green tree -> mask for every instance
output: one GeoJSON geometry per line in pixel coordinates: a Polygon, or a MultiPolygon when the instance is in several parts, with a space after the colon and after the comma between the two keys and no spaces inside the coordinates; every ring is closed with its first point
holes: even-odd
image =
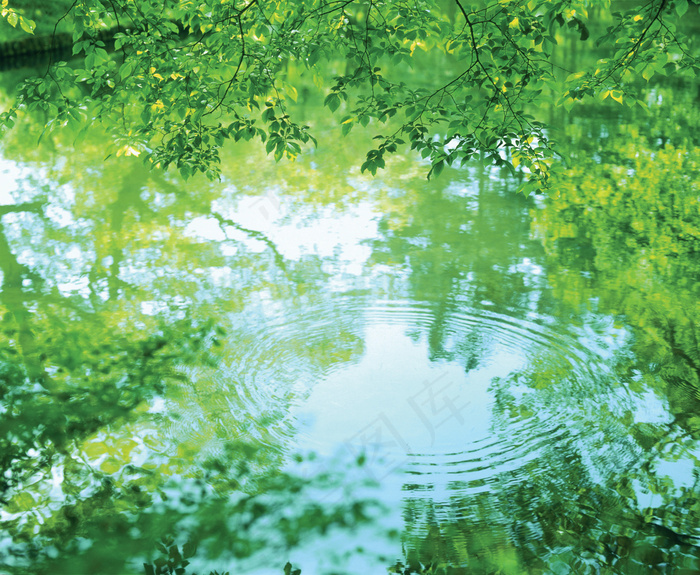
{"type": "MultiPolygon", "coordinates": [[[[525,192],[547,183],[554,153],[544,124],[537,117],[537,108],[547,101],[566,108],[585,98],[598,97],[632,105],[637,102],[630,82],[638,75],[648,80],[655,74],[695,74],[700,68],[695,53],[698,46],[680,30],[679,21],[690,9],[697,16],[697,6],[685,0],[653,0],[631,3],[629,10],[613,13],[610,0],[496,0],[490,3],[461,0],[273,0],[171,0],[167,2],[107,0],[75,0],[56,24],[71,29],[77,63],[54,62],[43,75],[31,76],[21,85],[16,103],[0,117],[4,126],[11,126],[21,109],[44,110],[47,129],[100,122],[109,128],[116,154],[142,155],[147,163],[164,169],[173,164],[185,178],[198,171],[217,178],[220,146],[227,140],[260,139],[274,159],[295,158],[305,144],[315,141],[310,128],[291,111],[290,101],[297,99],[302,75],[311,73],[325,96],[325,105],[340,116],[341,133],[372,123],[376,131],[376,146],[368,152],[361,169],[373,173],[385,166],[385,157],[407,146],[431,161],[429,175],[436,176],[447,166],[477,158],[529,174],[525,192]],[[597,36],[598,61],[567,71],[556,65],[556,45],[572,37],[594,50],[591,31],[597,36]],[[435,77],[411,79],[410,66],[426,58],[435,64],[435,77]],[[117,28],[113,50],[100,39],[105,29],[117,28]]],[[[3,14],[9,23],[31,32],[35,25],[3,1],[3,14]]]]}

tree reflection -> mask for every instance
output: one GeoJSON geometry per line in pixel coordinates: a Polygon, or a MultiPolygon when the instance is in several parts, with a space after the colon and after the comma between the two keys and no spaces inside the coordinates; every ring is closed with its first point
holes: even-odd
{"type": "MultiPolygon", "coordinates": [[[[281,572],[285,554],[308,534],[370,521],[365,503],[320,504],[317,491],[339,486],[332,473],[313,479],[282,472],[295,432],[289,406],[326,374],[363,357],[362,307],[376,298],[425,304],[429,319],[406,330],[412,339],[426,339],[430,363],[453,362],[469,374],[490,358],[484,324],[455,321],[464,310],[501,314],[537,333],[554,334],[507,376],[490,379],[490,431],[509,456],[523,462],[514,469],[486,457],[479,464],[496,469],[487,479],[453,476],[441,494],[429,483],[404,485],[405,554],[393,569],[398,573],[638,572],[643,569],[693,569],[698,559],[698,414],[699,402],[698,297],[697,118],[690,112],[677,130],[659,113],[648,127],[576,121],[566,128],[579,155],[545,206],[507,192],[508,180],[479,165],[430,183],[412,177],[422,171],[414,158],[397,159],[384,180],[370,182],[349,167],[364,144],[355,140],[274,169],[261,157],[230,149],[221,185],[194,179],[192,184],[144,169],[134,158],[104,159],[100,136],[88,133],[75,154],[72,134],[55,132],[41,153],[16,139],[5,145],[18,181],[0,215],[1,327],[0,337],[0,494],[7,533],[0,555],[11,572],[51,573],[142,572],[142,562],[157,568],[199,558],[249,557],[261,549],[279,551],[281,572]],[[363,209],[377,228],[352,237],[360,255],[348,255],[315,233],[328,214],[350,215],[363,209]],[[284,244],[284,225],[308,234],[312,249],[284,244]],[[242,216],[255,211],[259,227],[242,216]]],[[[38,135],[28,123],[22,137],[38,135]]]]}
{"type": "Polygon", "coordinates": [[[606,416],[610,428],[601,430],[604,443],[620,446],[623,437],[631,438],[629,462],[620,480],[591,486],[588,490],[602,500],[592,508],[606,510],[596,518],[596,532],[590,535],[599,541],[599,562],[627,573],[640,564],[661,570],[664,563],[691,570],[698,556],[698,505],[687,496],[699,486],[697,451],[700,427],[696,416],[700,394],[698,308],[698,241],[700,237],[700,214],[697,209],[697,113],[684,114],[677,100],[692,98],[687,92],[657,89],[651,95],[664,105],[652,107],[651,123],[603,123],[605,137],[579,139],[586,130],[595,129],[595,125],[580,121],[566,128],[577,148],[576,162],[558,183],[558,194],[548,199],[546,209],[534,211],[533,231],[544,240],[549,276],[559,306],[579,314],[609,314],[633,330],[634,338],[614,356],[614,377],[645,404],[660,404],[655,417],[628,410],[606,416]],[[622,533],[611,533],[606,523],[624,517],[622,533]]]}
{"type": "MultiPolygon", "coordinates": [[[[309,345],[307,334],[281,326],[272,349],[260,349],[259,328],[250,329],[253,317],[265,324],[265,306],[282,304],[295,293],[332,307],[325,291],[301,287],[287,276],[327,277],[318,260],[286,262],[271,239],[216,210],[216,205],[237,205],[237,191],[208,183],[184,189],[180,181],[148,171],[130,158],[103,161],[100,134],[87,134],[78,153],[72,153],[73,134],[55,132],[50,138],[55,158],[39,155],[16,140],[7,144],[4,157],[18,156],[10,173],[17,183],[1,213],[0,268],[3,273],[1,355],[0,493],[6,537],[0,549],[0,561],[15,573],[143,573],[142,562],[156,559],[156,544],[166,536],[201,544],[199,554],[212,560],[248,557],[261,549],[278,549],[280,573],[286,552],[308,534],[324,532],[334,525],[355,525],[368,519],[363,501],[321,505],[305,492],[337,489],[336,476],[301,478],[282,471],[292,434],[288,413],[296,376],[321,373],[334,363],[351,361],[363,350],[346,317],[317,330],[314,345],[309,345]],[[261,397],[249,373],[251,361],[258,363],[257,377],[275,379],[275,393],[261,397]],[[283,365],[291,350],[296,364],[283,365]]],[[[23,135],[37,137],[29,123],[23,135]]]]}
{"type": "Polygon", "coordinates": [[[407,280],[400,295],[435,303],[429,337],[432,359],[458,360],[469,370],[479,345],[460,332],[466,345],[454,345],[450,320],[465,302],[483,302],[516,317],[567,317],[562,337],[573,336],[604,361],[579,374],[547,353],[533,359],[529,367],[492,381],[494,432],[515,450],[520,441],[537,447],[536,458],[513,475],[503,472],[480,486],[466,479],[453,481],[445,495],[428,482],[431,497],[409,492],[405,504],[404,558],[395,567],[393,573],[554,573],[636,572],[696,569],[700,554],[700,508],[692,495],[698,488],[698,409],[700,405],[698,306],[700,215],[698,211],[697,113],[687,113],[692,97],[660,89],[651,96],[670,105],[652,108],[652,121],[600,122],[599,110],[586,109],[587,116],[566,127],[575,163],[556,181],[557,191],[542,207],[531,206],[532,226],[516,209],[485,212],[499,201],[480,202],[490,192],[477,173],[470,198],[446,191],[389,198],[380,229],[383,238],[373,243],[375,263],[407,267],[407,280]],[[543,275],[523,273],[522,256],[547,270],[543,275]],[[529,434],[549,433],[546,443],[529,434]],[[545,256],[531,240],[542,240],[545,256]]]}

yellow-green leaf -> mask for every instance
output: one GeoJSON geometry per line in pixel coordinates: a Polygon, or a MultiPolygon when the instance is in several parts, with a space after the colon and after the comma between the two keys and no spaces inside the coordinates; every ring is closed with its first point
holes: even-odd
{"type": "Polygon", "coordinates": [[[297,90],[294,86],[287,84],[285,87],[285,91],[287,95],[292,101],[297,102],[298,94],[297,90]]]}
{"type": "Polygon", "coordinates": [[[26,33],[33,34],[36,25],[34,21],[26,19],[20,16],[19,18],[19,22],[21,27],[26,33]]]}

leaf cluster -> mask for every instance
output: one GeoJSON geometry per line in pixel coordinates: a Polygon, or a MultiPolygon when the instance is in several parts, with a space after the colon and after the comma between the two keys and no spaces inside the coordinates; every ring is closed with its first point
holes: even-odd
{"type": "Polygon", "coordinates": [[[15,29],[19,24],[20,29],[26,33],[33,34],[37,24],[32,20],[24,16],[21,12],[16,10],[9,6],[9,0],[2,0],[0,7],[0,16],[6,19],[9,24],[15,29]]]}
{"type": "Polygon", "coordinates": [[[219,177],[220,147],[228,140],[260,140],[275,160],[294,159],[313,139],[308,127],[291,112],[304,70],[313,73],[326,93],[325,104],[331,112],[341,111],[340,132],[347,135],[355,126],[388,125],[391,131],[377,134],[378,145],[369,151],[360,169],[374,174],[386,165],[386,157],[408,147],[430,162],[429,177],[436,176],[445,168],[475,159],[526,175],[529,182],[521,188],[525,193],[547,185],[556,152],[538,110],[549,101],[568,109],[584,98],[597,97],[635,105],[633,81],[639,74],[647,81],[657,74],[696,74],[699,68],[695,41],[682,33],[678,22],[690,9],[687,0],[644,2],[624,12],[609,14],[609,2],[592,3],[579,0],[499,0],[488,4],[456,0],[448,5],[434,0],[361,0],[353,3],[318,0],[260,2],[250,1],[181,0],[162,5],[143,0],[119,4],[104,0],[87,0],[73,4],[63,18],[71,23],[77,67],[55,62],[44,77],[30,78],[21,89],[17,105],[0,117],[3,126],[10,128],[19,109],[43,110],[49,129],[100,122],[109,128],[118,154],[140,155],[151,165],[165,169],[173,164],[185,178],[200,171],[211,178],[219,177]],[[609,55],[561,79],[556,49],[564,42],[576,42],[593,49],[592,29],[601,27],[589,17],[589,9],[614,23],[596,39],[596,49],[609,55]],[[430,57],[441,74],[409,83],[401,76],[423,57],[430,57]],[[100,38],[100,32],[115,24],[119,30],[114,37],[113,52],[100,38]],[[342,74],[328,73],[343,66],[342,74]]]}

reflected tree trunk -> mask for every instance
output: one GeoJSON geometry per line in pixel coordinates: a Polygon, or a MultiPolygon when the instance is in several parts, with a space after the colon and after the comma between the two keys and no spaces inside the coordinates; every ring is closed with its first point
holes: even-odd
{"type": "MultiPolygon", "coordinates": [[[[17,339],[27,373],[29,377],[47,387],[48,381],[42,362],[31,323],[31,313],[24,302],[31,297],[24,290],[24,279],[34,282],[40,281],[39,277],[34,274],[27,267],[18,261],[7,240],[4,223],[0,217],[0,269],[3,273],[2,289],[0,293],[0,300],[7,308],[14,318],[18,330],[17,339]]],[[[0,214],[27,212],[41,214],[40,204],[23,204],[15,206],[3,206],[0,214]]]]}

